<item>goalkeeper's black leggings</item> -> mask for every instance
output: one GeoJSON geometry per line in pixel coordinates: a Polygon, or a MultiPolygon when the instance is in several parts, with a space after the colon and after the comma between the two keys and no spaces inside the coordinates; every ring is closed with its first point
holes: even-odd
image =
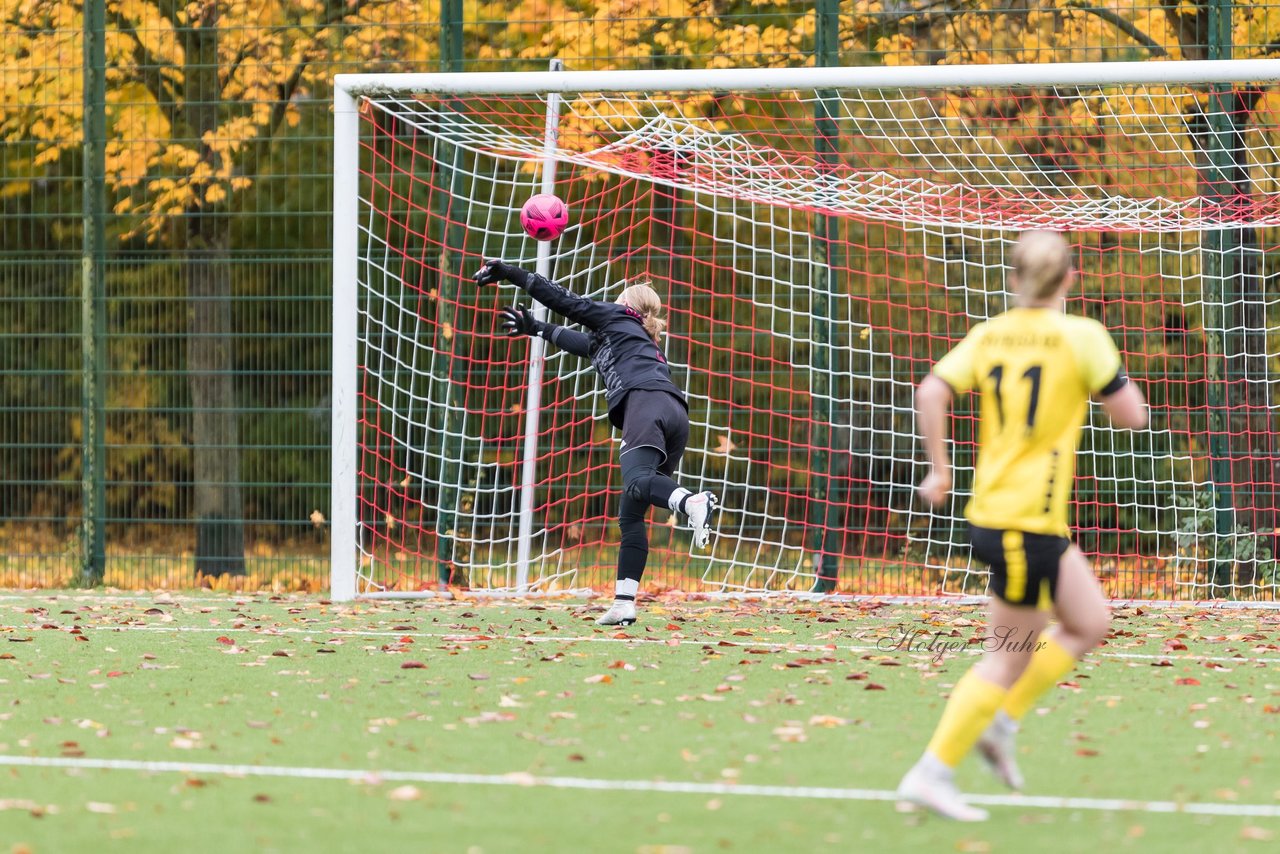
{"type": "Polygon", "coordinates": [[[668,507],[669,498],[680,486],[671,478],[682,457],[688,437],[688,417],[682,403],[671,394],[660,391],[636,390],[628,395],[620,461],[623,485],[619,517],[620,538],[617,578],[640,581],[646,565],[648,552],[647,519],[650,506],[668,507]]]}

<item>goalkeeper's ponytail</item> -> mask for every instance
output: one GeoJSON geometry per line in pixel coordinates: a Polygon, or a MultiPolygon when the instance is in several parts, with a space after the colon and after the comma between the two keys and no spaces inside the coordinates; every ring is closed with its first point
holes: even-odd
{"type": "Polygon", "coordinates": [[[659,343],[668,323],[662,315],[663,307],[660,298],[647,279],[639,278],[630,281],[619,296],[618,300],[642,315],[642,322],[645,330],[655,343],[659,343]]]}

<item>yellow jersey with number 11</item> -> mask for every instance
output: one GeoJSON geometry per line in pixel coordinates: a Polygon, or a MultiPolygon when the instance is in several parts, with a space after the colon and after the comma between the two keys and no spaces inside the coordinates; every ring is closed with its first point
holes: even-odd
{"type": "Polygon", "coordinates": [[[1097,321],[1045,308],[1015,308],[972,328],[966,337],[934,366],[933,373],[959,393],[975,389],[981,392],[978,452],[972,496],[965,513],[969,521],[979,527],[1069,537],[1067,510],[1075,469],[1075,455],[1091,394],[1110,395],[1126,382],[1118,351],[1107,330],[1097,321]]]}

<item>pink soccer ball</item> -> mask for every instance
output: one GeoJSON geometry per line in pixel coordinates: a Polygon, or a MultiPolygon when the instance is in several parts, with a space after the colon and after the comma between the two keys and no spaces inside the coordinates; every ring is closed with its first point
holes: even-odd
{"type": "Polygon", "coordinates": [[[568,225],[568,209],[564,202],[554,194],[535,194],[527,200],[521,209],[520,220],[522,227],[529,236],[539,241],[549,241],[558,237],[568,225]]]}

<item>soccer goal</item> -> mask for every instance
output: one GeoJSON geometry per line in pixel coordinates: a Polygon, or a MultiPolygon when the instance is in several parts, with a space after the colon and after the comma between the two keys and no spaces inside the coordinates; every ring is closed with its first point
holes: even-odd
{"type": "Polygon", "coordinates": [[[1274,283],[1280,260],[1279,60],[1091,64],[337,76],[335,86],[335,207],[332,555],[334,597],[423,595],[447,585],[529,594],[606,586],[613,579],[619,473],[601,385],[585,360],[499,334],[496,312],[524,295],[513,289],[475,288],[470,277],[486,257],[535,268],[587,297],[613,299],[623,278],[646,273],[669,306],[668,357],[689,399],[693,429],[680,481],[715,490],[724,502],[710,551],[692,550],[688,533],[654,509],[646,588],[721,594],[820,590],[882,595],[983,593],[987,577],[970,559],[961,521],[973,459],[973,399],[957,400],[955,502],[931,513],[913,498],[923,465],[912,409],[913,385],[971,325],[1006,308],[1009,249],[1022,228],[1067,232],[1081,277],[1067,309],[1105,322],[1152,403],[1152,427],[1136,434],[1111,429],[1097,411],[1080,456],[1072,525],[1112,597],[1156,599],[1277,598],[1277,442],[1273,409],[1279,341],[1274,283]],[[517,222],[522,202],[536,192],[555,192],[571,209],[571,227],[553,243],[534,243],[517,222]]]}

